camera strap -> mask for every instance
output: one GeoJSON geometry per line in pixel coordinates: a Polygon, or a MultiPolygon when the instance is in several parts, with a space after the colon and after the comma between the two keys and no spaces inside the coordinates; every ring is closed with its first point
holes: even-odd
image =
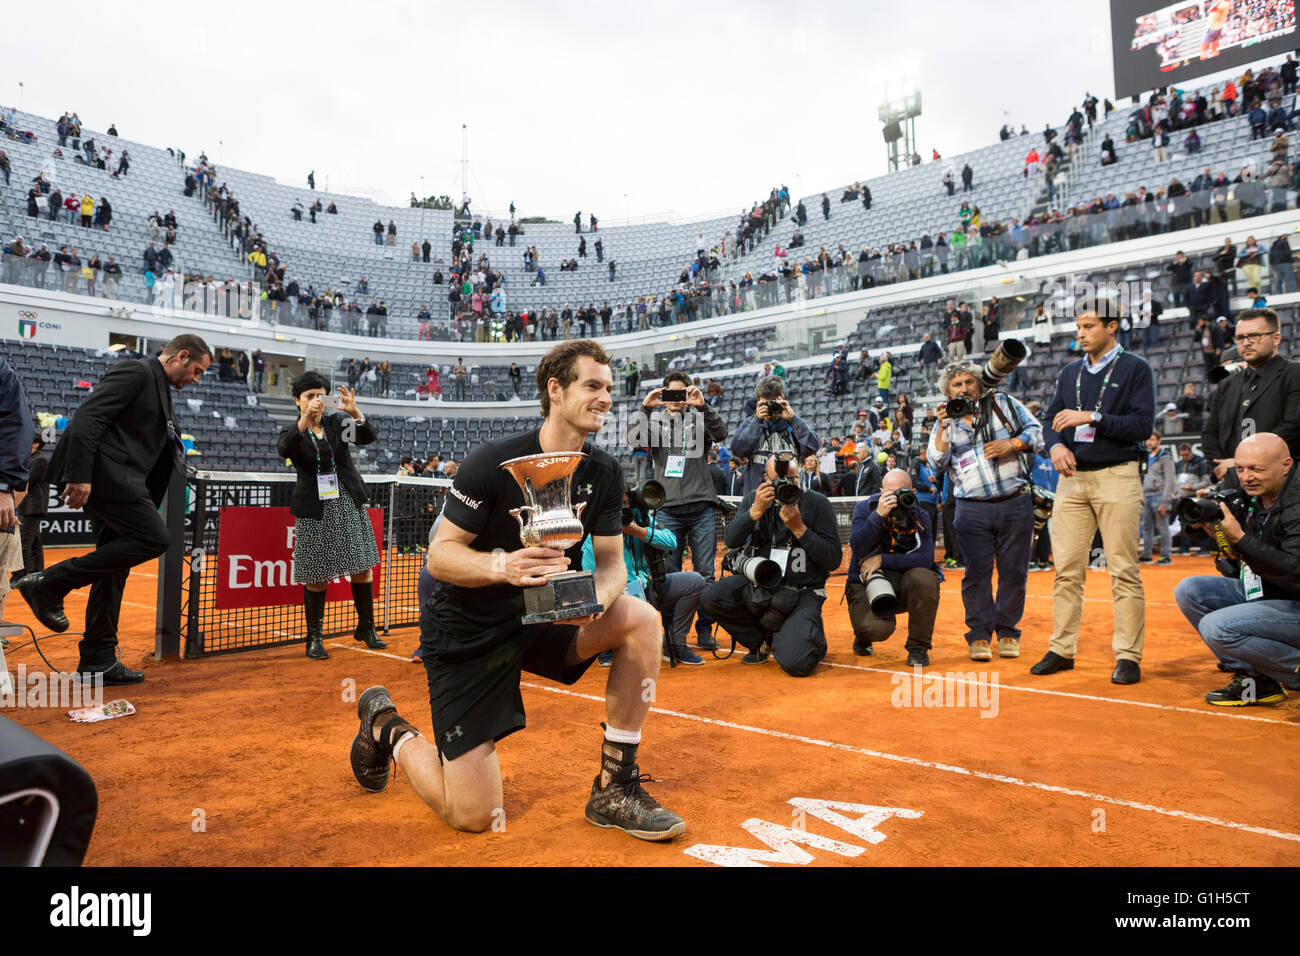
{"type": "MultiPolygon", "coordinates": [[[[997,398],[1000,393],[990,392],[986,397],[989,403],[990,409],[1008,432],[1010,439],[1017,439],[1027,427],[1022,424],[1015,428],[997,402],[997,398]]],[[[1031,492],[1034,486],[1033,477],[1033,458],[1034,454],[1032,447],[1027,451],[1017,453],[1023,475],[1031,492]]],[[[986,434],[986,442],[992,440],[991,427],[986,434]]],[[[984,425],[990,425],[992,420],[986,419],[984,425]]]]}

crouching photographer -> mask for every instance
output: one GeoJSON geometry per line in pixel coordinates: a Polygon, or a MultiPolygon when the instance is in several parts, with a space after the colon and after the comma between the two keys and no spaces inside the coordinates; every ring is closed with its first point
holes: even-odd
{"type": "Polygon", "coordinates": [[[1285,688],[1300,690],[1300,481],[1284,440],[1274,433],[1262,432],[1242,440],[1234,450],[1234,467],[1241,487],[1212,497],[1180,499],[1175,509],[1186,530],[1199,529],[1211,535],[1221,554],[1215,563],[1223,577],[1199,576],[1184,579],[1174,591],[1177,604],[1219,661],[1219,668],[1234,675],[1228,686],[1205,695],[1208,703],[1220,706],[1244,706],[1285,701],[1285,688]]]}
{"type": "MultiPolygon", "coordinates": [[[[663,660],[672,664],[703,665],[704,659],[687,648],[686,639],[702,593],[709,584],[701,574],[694,572],[668,572],[667,557],[677,546],[676,534],[658,523],[655,509],[663,501],[664,487],[651,478],[638,489],[631,486],[626,487],[621,515],[624,543],[624,560],[628,578],[625,593],[644,600],[662,614],[665,634],[663,660]]],[[[594,571],[596,567],[591,535],[583,541],[582,563],[583,569],[594,571]]],[[[611,666],[614,652],[606,651],[597,656],[600,666],[611,666]]]]}
{"type": "Polygon", "coordinates": [[[707,587],[699,604],[740,644],[748,649],[743,663],[763,663],[771,653],[787,674],[806,677],[825,656],[827,648],[821,612],[827,577],[841,565],[842,553],[835,514],[828,499],[819,492],[801,490],[794,455],[780,452],[767,458],[766,479],[743,499],[742,506],[725,530],[724,543],[729,550],[722,567],[731,574],[707,587]]]}
{"type": "Polygon", "coordinates": [[[895,469],[884,475],[881,492],[856,504],[852,517],[850,566],[847,574],[846,593],[854,636],[853,652],[864,657],[873,654],[875,643],[886,640],[897,627],[896,613],[908,613],[907,666],[927,666],[940,594],[940,575],[935,565],[933,528],[928,511],[920,507],[908,473],[895,469]]]}

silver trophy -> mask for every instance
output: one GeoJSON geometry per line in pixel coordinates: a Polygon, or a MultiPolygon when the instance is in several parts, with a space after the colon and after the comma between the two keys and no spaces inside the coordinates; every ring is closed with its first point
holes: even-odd
{"type": "MultiPolygon", "coordinates": [[[[505,461],[499,467],[509,472],[522,490],[526,504],[510,510],[521,526],[520,540],[525,547],[541,547],[566,550],[583,540],[584,532],[579,516],[586,503],[570,504],[570,490],[572,475],[586,455],[580,451],[526,455],[505,461]]],[[[562,571],[548,575],[546,584],[524,588],[525,612],[522,623],[560,622],[602,612],[605,608],[597,601],[593,574],[589,570],[562,571]]]]}

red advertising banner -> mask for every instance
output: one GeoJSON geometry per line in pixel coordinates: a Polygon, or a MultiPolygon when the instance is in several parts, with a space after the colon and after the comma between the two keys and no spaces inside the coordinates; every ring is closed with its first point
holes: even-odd
{"type": "MultiPolygon", "coordinates": [[[[232,507],[221,507],[216,568],[217,582],[214,605],[218,609],[297,605],[302,602],[302,586],[293,584],[293,556],[295,521],[288,507],[232,507]]],[[[377,594],[381,581],[382,553],[382,509],[368,507],[367,511],[381,558],[381,565],[374,569],[374,588],[377,594]]],[[[327,589],[327,601],[344,601],[353,599],[348,579],[335,579],[327,589]]]]}

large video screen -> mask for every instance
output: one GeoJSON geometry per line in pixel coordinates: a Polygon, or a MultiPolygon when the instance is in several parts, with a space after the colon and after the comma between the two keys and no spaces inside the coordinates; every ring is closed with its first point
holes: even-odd
{"type": "Polygon", "coordinates": [[[1280,59],[1298,46],[1294,0],[1200,0],[1156,6],[1151,0],[1111,0],[1111,18],[1116,96],[1135,95],[1161,86],[1174,85],[1216,72],[1276,55],[1280,59]]]}

